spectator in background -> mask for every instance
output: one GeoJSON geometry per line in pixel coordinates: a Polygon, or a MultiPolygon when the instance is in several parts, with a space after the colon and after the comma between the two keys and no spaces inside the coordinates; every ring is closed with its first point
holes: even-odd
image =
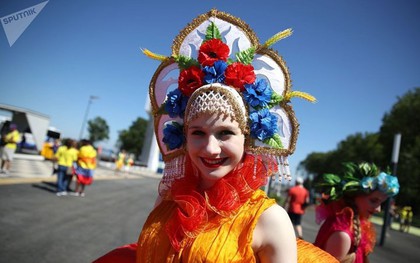
{"type": "Polygon", "coordinates": [[[124,169],[124,171],[127,175],[130,171],[132,166],[133,166],[134,162],[133,154],[128,154],[126,159],[125,162],[124,169]]]}
{"type": "Polygon", "coordinates": [[[307,189],[303,185],[303,177],[297,177],[295,186],[289,189],[287,197],[285,203],[285,208],[291,220],[298,238],[303,239],[303,232],[301,222],[302,217],[305,212],[306,207],[309,203],[309,193],[307,189]]]}
{"type": "Polygon", "coordinates": [[[58,166],[57,169],[57,191],[56,196],[65,196],[69,193],[67,193],[68,182],[68,178],[67,173],[71,173],[73,164],[78,159],[77,152],[71,150],[74,145],[74,141],[68,138],[65,143],[58,148],[54,156],[54,160],[56,161],[58,166]]]}
{"type": "Polygon", "coordinates": [[[76,157],[73,161],[70,169],[67,170],[67,175],[66,173],[67,181],[67,186],[66,188],[67,192],[72,192],[71,185],[73,179],[74,173],[75,175],[75,170],[77,166],[77,161],[79,152],[78,148],[78,144],[76,140],[72,140],[71,146],[69,150],[71,154],[71,155],[76,157]]]}
{"type": "Polygon", "coordinates": [[[125,164],[125,162],[127,155],[125,150],[123,148],[118,154],[117,159],[115,165],[116,165],[115,170],[116,174],[117,173],[123,169],[125,164]]]}
{"type": "Polygon", "coordinates": [[[389,220],[388,225],[389,229],[392,229],[392,224],[393,222],[397,222],[399,218],[398,211],[397,211],[398,209],[395,203],[395,200],[393,199],[390,200],[389,215],[389,220]]]}
{"type": "Polygon", "coordinates": [[[1,138],[2,144],[2,146],[0,150],[1,162],[1,168],[0,172],[5,174],[8,175],[10,171],[15,152],[17,148],[17,144],[19,143],[20,139],[20,134],[17,129],[17,125],[13,123],[11,123],[9,127],[9,131],[5,136],[1,138]]]}
{"type": "Polygon", "coordinates": [[[400,231],[403,232],[409,232],[409,228],[410,228],[413,216],[413,212],[411,206],[404,206],[401,212],[400,219],[401,217],[400,224],[400,231]]]}
{"type": "Polygon", "coordinates": [[[61,140],[59,139],[54,139],[52,143],[50,143],[50,147],[52,154],[52,175],[56,174],[58,171],[58,166],[55,156],[56,152],[57,154],[58,149],[61,145],[61,140]]]}
{"type": "Polygon", "coordinates": [[[74,195],[77,196],[84,197],[85,195],[84,191],[86,185],[92,184],[93,180],[94,171],[96,168],[97,163],[96,162],[97,152],[91,144],[89,140],[83,139],[81,142],[81,146],[79,150],[77,165],[75,172],[77,179],[75,191],[74,195]]]}

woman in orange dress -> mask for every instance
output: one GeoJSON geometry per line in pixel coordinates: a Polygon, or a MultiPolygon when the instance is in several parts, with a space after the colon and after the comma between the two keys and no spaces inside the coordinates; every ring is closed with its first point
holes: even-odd
{"type": "Polygon", "coordinates": [[[299,126],[290,105],[290,98],[298,95],[312,100],[311,96],[305,93],[291,91],[289,74],[281,57],[268,47],[290,34],[292,30],[286,30],[276,35],[264,44],[260,44],[251,29],[240,19],[216,10],[211,11],[198,17],[182,31],[174,41],[172,57],[166,57],[144,50],[145,55],[162,61],[152,79],[150,86],[150,97],[154,115],[156,137],[165,163],[164,174],[159,186],[159,198],[144,225],[137,243],[114,250],[95,262],[122,262],[122,258],[128,262],[297,262],[297,243],[293,228],[287,213],[260,188],[266,184],[268,177],[277,174],[291,178],[286,157],[294,151],[299,126]],[[177,79],[167,76],[179,74],[177,79]]]}

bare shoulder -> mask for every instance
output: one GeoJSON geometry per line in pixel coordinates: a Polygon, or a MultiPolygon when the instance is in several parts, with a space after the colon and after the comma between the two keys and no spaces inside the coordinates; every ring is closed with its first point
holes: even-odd
{"type": "Polygon", "coordinates": [[[257,225],[263,226],[267,224],[271,225],[270,226],[274,223],[274,224],[283,225],[278,223],[281,222],[286,223],[290,222],[289,216],[288,215],[284,208],[276,204],[271,206],[262,213],[258,221],[257,225]],[[287,222],[282,222],[285,221],[287,222]]]}
{"type": "Polygon", "coordinates": [[[337,231],[332,233],[330,237],[329,237],[325,246],[325,250],[335,257],[340,260],[344,258],[349,252],[351,247],[351,239],[348,233],[341,231],[337,231]]]}
{"type": "Polygon", "coordinates": [[[296,262],[297,256],[296,240],[293,227],[288,215],[283,208],[276,204],[264,211],[260,217],[254,230],[252,246],[261,263],[262,262],[296,262]]]}

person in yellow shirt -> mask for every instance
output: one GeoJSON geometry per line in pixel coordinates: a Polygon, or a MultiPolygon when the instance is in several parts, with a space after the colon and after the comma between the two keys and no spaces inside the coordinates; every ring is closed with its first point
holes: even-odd
{"type": "Polygon", "coordinates": [[[77,167],[75,172],[77,179],[75,191],[74,195],[77,196],[84,197],[85,195],[84,191],[86,185],[92,184],[93,180],[94,170],[96,169],[97,163],[96,159],[97,157],[97,152],[95,148],[91,144],[89,140],[83,139],[81,142],[81,146],[79,150],[78,156],[77,167]]]}
{"type": "Polygon", "coordinates": [[[55,154],[54,158],[58,165],[57,172],[57,191],[56,196],[65,196],[69,193],[67,193],[68,182],[68,178],[67,174],[71,174],[72,172],[73,163],[78,159],[77,153],[72,149],[74,145],[74,141],[68,138],[65,143],[58,148],[55,154]]]}
{"type": "Polygon", "coordinates": [[[66,175],[67,179],[67,186],[66,188],[67,192],[72,192],[71,185],[73,179],[74,173],[75,175],[75,170],[77,166],[77,162],[79,150],[78,149],[78,144],[76,140],[72,140],[72,144],[69,150],[70,154],[75,158],[72,163],[71,169],[68,169],[68,171],[66,175]]]}
{"type": "Polygon", "coordinates": [[[409,232],[409,229],[412,221],[413,215],[412,209],[411,206],[404,206],[401,212],[400,231],[403,232],[409,232]]]}
{"type": "Polygon", "coordinates": [[[118,154],[118,157],[115,163],[115,170],[116,174],[120,171],[121,171],[124,165],[126,157],[126,152],[123,148],[118,154]]]}
{"type": "Polygon", "coordinates": [[[8,127],[10,131],[6,134],[2,140],[4,144],[1,148],[0,152],[1,160],[1,168],[0,172],[8,175],[11,168],[11,164],[13,160],[15,152],[17,148],[17,143],[19,143],[20,139],[20,134],[17,129],[17,125],[13,123],[8,127]]]}

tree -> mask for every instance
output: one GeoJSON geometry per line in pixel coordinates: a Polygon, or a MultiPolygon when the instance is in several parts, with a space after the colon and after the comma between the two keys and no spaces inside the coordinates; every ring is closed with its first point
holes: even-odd
{"type": "Polygon", "coordinates": [[[363,161],[376,163],[382,155],[383,148],[381,144],[378,142],[379,134],[375,133],[358,133],[348,136],[346,139],[338,143],[337,149],[325,153],[315,152],[308,155],[299,165],[299,169],[304,169],[309,173],[314,175],[315,182],[317,181],[317,177],[325,173],[340,173],[343,168],[343,162],[354,162],[358,163],[363,161]]]}
{"type": "Polygon", "coordinates": [[[408,205],[412,206],[415,213],[420,212],[420,196],[418,192],[420,188],[420,113],[420,88],[415,88],[398,99],[391,109],[389,113],[385,113],[379,133],[358,133],[349,136],[337,145],[337,149],[326,153],[315,152],[308,155],[299,165],[299,169],[304,169],[310,174],[314,174],[315,180],[320,175],[326,173],[340,173],[341,171],[343,162],[359,162],[364,161],[376,163],[383,171],[391,166],[391,160],[393,144],[395,134],[400,133],[402,134],[397,174],[400,185],[400,191],[396,198],[396,203],[400,205],[408,205]]]}
{"type": "Polygon", "coordinates": [[[420,196],[418,192],[420,188],[420,111],[420,87],[417,87],[398,98],[397,102],[392,108],[390,112],[385,114],[382,120],[382,125],[380,129],[380,141],[384,148],[384,156],[381,161],[381,165],[390,165],[393,147],[394,135],[401,132],[401,141],[399,157],[397,169],[397,176],[399,180],[401,190],[396,199],[396,203],[402,205],[411,205],[416,213],[420,212],[420,196]]]}
{"type": "Polygon", "coordinates": [[[89,120],[88,123],[88,129],[89,137],[88,137],[92,144],[93,146],[96,142],[109,139],[109,127],[107,123],[103,118],[99,117],[95,117],[93,120],[89,120]]]}
{"type": "Polygon", "coordinates": [[[315,180],[318,176],[319,176],[323,174],[328,167],[330,156],[333,153],[331,152],[324,153],[320,152],[313,152],[308,155],[305,159],[305,160],[301,161],[298,166],[298,170],[302,170],[303,169],[307,171],[308,173],[313,175],[315,180]]]}
{"type": "Polygon", "coordinates": [[[367,132],[363,134],[359,132],[349,136],[343,141],[339,143],[336,152],[337,158],[340,162],[345,161],[349,161],[357,163],[362,162],[370,162],[377,163],[382,159],[383,153],[383,146],[379,142],[379,133],[369,133],[367,132]]]}
{"type": "Polygon", "coordinates": [[[128,130],[119,131],[119,136],[117,144],[119,149],[121,150],[123,149],[130,153],[132,153],[136,156],[136,160],[140,155],[143,147],[144,139],[148,123],[148,121],[140,117],[139,117],[131,125],[128,130]]]}

